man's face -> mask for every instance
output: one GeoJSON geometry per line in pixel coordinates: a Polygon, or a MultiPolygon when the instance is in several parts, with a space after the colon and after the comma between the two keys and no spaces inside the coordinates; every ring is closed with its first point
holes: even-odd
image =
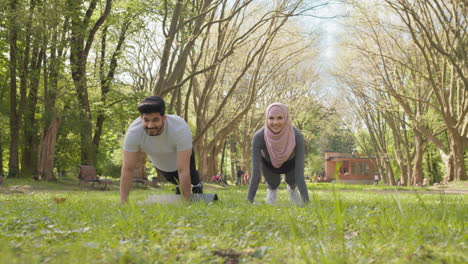
{"type": "Polygon", "coordinates": [[[152,113],[148,114],[143,114],[142,113],[141,118],[143,121],[143,126],[146,133],[150,136],[157,136],[161,135],[164,129],[165,119],[166,121],[166,116],[161,116],[160,113],[152,113]]]}

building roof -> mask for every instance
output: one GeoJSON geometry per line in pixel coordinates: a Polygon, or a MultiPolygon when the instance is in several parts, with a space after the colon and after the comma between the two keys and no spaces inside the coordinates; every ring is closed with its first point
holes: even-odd
{"type": "Polygon", "coordinates": [[[335,159],[359,159],[363,160],[374,159],[377,157],[369,157],[353,156],[331,156],[326,159],[327,161],[335,159]]]}

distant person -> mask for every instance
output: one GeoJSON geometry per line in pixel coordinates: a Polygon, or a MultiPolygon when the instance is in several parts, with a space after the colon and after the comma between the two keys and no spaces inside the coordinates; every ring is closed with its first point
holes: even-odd
{"type": "Polygon", "coordinates": [[[377,185],[379,184],[379,175],[380,174],[376,173],[374,175],[374,184],[377,185]]]}
{"type": "Polygon", "coordinates": [[[242,183],[242,175],[245,173],[240,169],[242,168],[238,167],[237,174],[237,178],[236,185],[241,185],[242,183]]]}
{"type": "Polygon", "coordinates": [[[229,186],[228,182],[224,179],[222,174],[223,173],[219,172],[214,176],[212,177],[210,181],[217,183],[222,185],[229,186]]]}
{"type": "Polygon", "coordinates": [[[428,179],[427,178],[423,178],[422,185],[423,186],[428,186],[428,179]]]}
{"type": "Polygon", "coordinates": [[[256,132],[252,140],[252,175],[249,187],[247,200],[253,203],[259,185],[262,172],[267,184],[267,191],[266,202],[269,204],[275,204],[277,197],[277,190],[281,180],[281,174],[285,174],[285,178],[290,195],[291,200],[297,204],[308,203],[309,198],[304,176],[304,139],[302,134],[292,126],[289,117],[287,106],[281,103],[273,103],[266,109],[266,115],[265,126],[256,132]]]}
{"type": "Polygon", "coordinates": [[[319,176],[321,180],[325,179],[325,171],[322,167],[322,169],[319,174],[319,176]]]}
{"type": "Polygon", "coordinates": [[[175,192],[179,195],[181,191],[185,200],[189,200],[192,193],[203,193],[203,188],[195,163],[194,153],[192,149],[192,135],[188,124],[179,116],[165,114],[165,103],[162,97],[156,96],[151,96],[144,99],[138,106],[140,116],[132,122],[126,133],[124,141],[124,152],[122,165],[120,191],[120,197],[121,203],[125,203],[128,199],[137,159],[137,153],[140,151],[147,154],[151,162],[159,173],[176,186],[175,192]]]}
{"type": "Polygon", "coordinates": [[[248,173],[249,172],[245,172],[242,177],[243,177],[243,183],[245,184],[249,184],[250,176],[248,173]]]}
{"type": "Polygon", "coordinates": [[[223,176],[221,172],[219,170],[216,175],[219,179],[223,179],[223,176]]]}
{"type": "Polygon", "coordinates": [[[220,174],[217,174],[213,176],[210,180],[211,182],[218,183],[222,183],[222,178],[220,174]]]}
{"type": "Polygon", "coordinates": [[[442,184],[447,185],[448,185],[449,177],[450,176],[445,176],[444,175],[442,184]]]}

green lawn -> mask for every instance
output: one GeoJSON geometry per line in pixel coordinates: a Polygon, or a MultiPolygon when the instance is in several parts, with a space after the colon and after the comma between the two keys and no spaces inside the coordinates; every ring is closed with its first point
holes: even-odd
{"type": "MultiPolygon", "coordinates": [[[[74,180],[51,183],[12,180],[0,185],[0,263],[468,263],[468,232],[464,229],[468,218],[467,194],[426,194],[422,192],[393,190],[372,186],[308,185],[312,203],[302,208],[290,205],[285,185],[280,186],[278,205],[250,205],[245,202],[247,186],[234,187],[207,190],[218,194],[220,201],[209,203],[195,203],[184,205],[136,205],[150,195],[171,193],[171,186],[167,185],[160,189],[133,188],[131,194],[131,202],[123,206],[119,205],[118,186],[114,184],[110,191],[93,190],[88,188],[80,189],[74,180]]],[[[255,199],[263,203],[266,190],[262,184],[255,199]]]]}

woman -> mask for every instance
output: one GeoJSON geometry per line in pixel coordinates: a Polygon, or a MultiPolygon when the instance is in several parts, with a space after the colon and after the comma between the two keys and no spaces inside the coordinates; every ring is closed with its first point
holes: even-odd
{"type": "Polygon", "coordinates": [[[270,204],[276,203],[277,195],[277,189],[281,181],[281,174],[285,174],[285,180],[288,185],[291,200],[299,205],[309,202],[309,198],[304,177],[304,139],[301,133],[291,125],[287,107],[281,103],[274,103],[267,107],[265,126],[256,132],[252,140],[252,172],[248,195],[248,200],[253,204],[260,180],[260,168],[263,173],[267,184],[267,193],[266,202],[270,204]]]}

